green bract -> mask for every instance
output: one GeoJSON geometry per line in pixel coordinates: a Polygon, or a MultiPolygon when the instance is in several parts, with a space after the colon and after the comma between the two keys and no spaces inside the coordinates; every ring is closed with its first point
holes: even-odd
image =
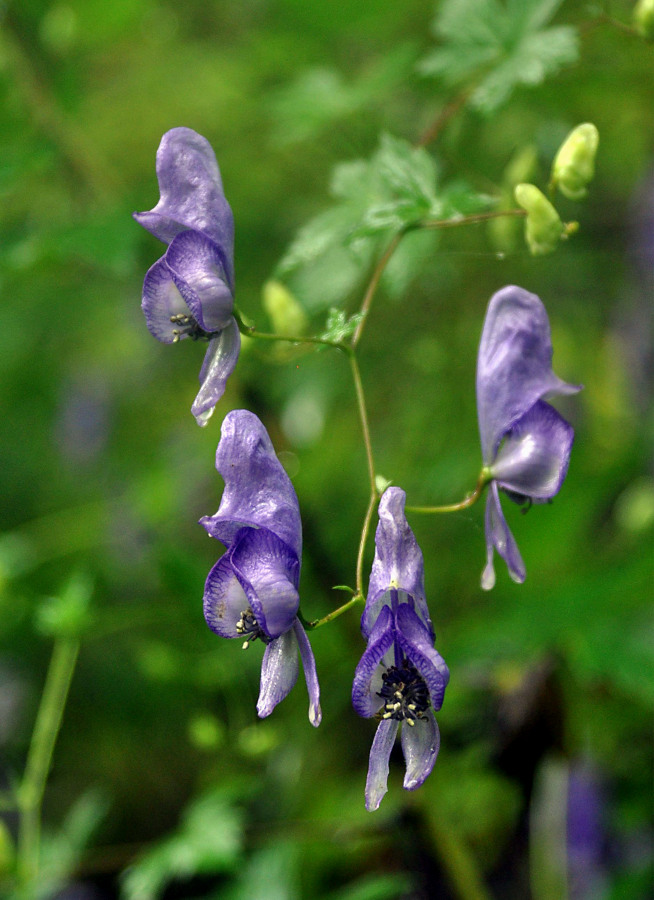
{"type": "Polygon", "coordinates": [[[553,163],[551,183],[553,187],[558,187],[563,194],[570,199],[576,200],[584,198],[587,193],[586,186],[592,179],[594,175],[594,161],[599,142],[599,134],[595,125],[591,123],[585,123],[576,127],[567,137],[558,151],[553,163]]]}
{"type": "Polygon", "coordinates": [[[531,184],[523,184],[516,185],[515,192],[515,198],[519,206],[527,211],[527,216],[525,226],[525,237],[531,253],[535,255],[543,255],[555,250],[564,232],[564,227],[557,211],[538,188],[531,184]]]}

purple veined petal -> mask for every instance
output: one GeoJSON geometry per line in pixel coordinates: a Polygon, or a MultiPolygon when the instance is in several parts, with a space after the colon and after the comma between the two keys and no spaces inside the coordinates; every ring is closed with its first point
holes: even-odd
{"type": "Polygon", "coordinates": [[[246,410],[234,410],[224,418],[216,456],[216,468],[226,482],[219,509],[215,515],[203,517],[200,522],[212,536],[229,546],[240,526],[244,524],[269,529],[282,540],[301,558],[302,534],[298,499],[290,479],[278,459],[266,430],[256,415],[246,410]]]}
{"type": "Polygon", "coordinates": [[[352,695],[352,701],[354,709],[362,717],[373,717],[383,705],[383,700],[377,695],[383,685],[381,675],[383,670],[380,666],[385,655],[393,645],[395,634],[392,612],[388,606],[382,608],[368,640],[368,644],[356,668],[353,682],[352,695]]]}
{"type": "Polygon", "coordinates": [[[437,711],[442,707],[445,690],[449,681],[449,669],[441,656],[434,648],[431,636],[417,615],[408,605],[404,604],[399,607],[397,614],[397,641],[404,654],[416,668],[428,687],[433,708],[437,711]]]}
{"type": "Polygon", "coordinates": [[[375,539],[376,550],[370,577],[368,594],[361,622],[363,636],[368,637],[383,605],[390,601],[387,595],[390,588],[397,588],[399,593],[411,595],[418,613],[428,628],[433,631],[425,599],[423,555],[409,526],[404,511],[406,493],[398,487],[389,487],[384,493],[379,504],[379,519],[375,539]]]}
{"type": "Polygon", "coordinates": [[[393,719],[382,720],[379,724],[371,747],[365,794],[367,811],[377,810],[387,790],[390,756],[397,733],[399,722],[393,719]]]}
{"type": "Polygon", "coordinates": [[[202,329],[207,332],[218,332],[225,328],[230,321],[233,308],[233,296],[227,281],[223,259],[218,247],[201,233],[193,231],[186,231],[177,235],[171,243],[166,253],[165,258],[175,283],[193,316],[202,329]]]}
{"type": "Polygon", "coordinates": [[[231,316],[228,324],[222,331],[210,339],[200,373],[200,380],[201,386],[191,408],[192,413],[200,426],[205,426],[209,420],[217,404],[223,396],[227,380],[234,370],[238,359],[240,348],[240,333],[235,319],[231,316]]]}
{"type": "Polygon", "coordinates": [[[142,306],[148,329],[155,338],[164,343],[172,343],[187,335],[176,335],[175,330],[177,326],[171,322],[171,317],[189,315],[190,311],[184,299],[175,285],[172,274],[166,262],[164,256],[152,265],[146,274],[143,285],[142,306]]]}
{"type": "Polygon", "coordinates": [[[236,625],[242,614],[249,606],[249,602],[225,554],[213,567],[209,573],[205,584],[203,605],[205,618],[208,625],[216,634],[228,638],[235,638],[241,636],[236,629],[236,625]]]}
{"type": "Polygon", "coordinates": [[[267,645],[262,662],[260,692],[257,704],[257,711],[260,718],[264,718],[271,714],[276,705],[284,699],[296,683],[299,668],[297,639],[294,631],[291,629],[267,645]]]}
{"type": "Polygon", "coordinates": [[[236,536],[229,554],[230,564],[244,591],[258,624],[270,638],[276,638],[290,629],[293,625],[299,605],[297,586],[299,577],[299,561],[291,549],[279,538],[269,530],[244,527],[236,536]]]}
{"type": "Polygon", "coordinates": [[[493,563],[493,549],[497,551],[507,564],[510,576],[515,583],[521,583],[525,580],[526,572],[523,561],[516,543],[503,514],[500,503],[497,483],[493,481],[489,484],[485,517],[485,529],[487,549],[487,563],[482,575],[481,586],[484,590],[489,590],[495,585],[495,575],[493,563]]]}
{"type": "Polygon", "coordinates": [[[224,195],[220,172],[213,149],[205,138],[189,128],[179,127],[170,130],[164,134],[157,152],[156,165],[161,199],[151,211],[134,213],[135,220],[167,245],[183,230],[200,231],[221,248],[225,255],[227,281],[233,289],[233,253],[234,227],[232,211],[224,195]]]}
{"type": "Polygon", "coordinates": [[[538,401],[514,426],[501,446],[490,470],[500,487],[536,500],[547,500],[558,492],[566,476],[574,437],[574,429],[555,409],[543,401],[538,401]]]}
{"type": "Polygon", "coordinates": [[[314,655],[306,633],[300,621],[296,618],[293,628],[298,644],[310,702],[309,717],[311,723],[315,728],[321,724],[322,714],[320,703],[320,692],[314,655]]]}
{"type": "Polygon", "coordinates": [[[417,719],[414,726],[409,726],[405,721],[402,726],[401,737],[401,743],[406,765],[406,771],[403,785],[406,790],[414,790],[421,786],[432,770],[438,755],[440,747],[440,734],[437,722],[432,711],[427,710],[423,718],[417,719]]]}
{"type": "Polygon", "coordinates": [[[516,286],[508,286],[494,294],[488,306],[479,349],[476,381],[478,415],[484,465],[490,465],[502,438],[525,413],[540,399],[546,396],[576,393],[581,387],[564,382],[552,372],[552,348],[549,321],[543,304],[536,295],[516,286]]]}

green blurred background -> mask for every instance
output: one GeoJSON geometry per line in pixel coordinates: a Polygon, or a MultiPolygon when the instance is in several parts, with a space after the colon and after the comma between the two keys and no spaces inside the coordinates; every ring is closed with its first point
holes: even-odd
{"type": "MultiPolygon", "coordinates": [[[[243,0],[169,0],[23,0],[3,4],[0,40],[0,287],[2,291],[0,433],[4,501],[0,542],[0,777],[7,788],[21,773],[53,642],[38,626],[40,609],[78,573],[93,581],[92,626],[84,640],[46,794],[44,816],[51,854],[63,854],[77,831],[94,833],[57,895],[92,900],[128,896],[359,900],[394,898],[646,898],[651,885],[652,561],[654,518],[651,393],[654,214],[654,53],[653,46],[606,24],[589,25],[587,3],[566,2],[558,18],[582,28],[580,61],[538,89],[521,89],[491,118],[465,108],[447,124],[433,150],[445,175],[462,175],[480,190],[495,194],[517,149],[536,147],[535,183],[546,184],[552,155],[570,127],[593,120],[601,135],[596,178],[585,203],[561,203],[563,217],[579,219],[581,230],[551,257],[531,258],[520,239],[479,226],[452,230],[377,297],[359,352],[378,470],[418,504],[454,502],[474,486],[480,464],[474,394],[476,351],[487,301],[498,287],[515,282],[540,295],[551,314],[557,374],[586,388],[558,406],[577,429],[568,482],[552,506],[506,511],[527,565],[527,583],[514,586],[500,563],[497,587],[488,595],[478,588],[484,555],[482,504],[450,517],[410,519],[424,553],[429,604],[451,681],[439,719],[443,746],[433,775],[415,795],[402,791],[402,755],[393,756],[389,792],[377,814],[365,813],[362,794],[374,722],[357,718],[350,705],[351,677],[363,648],[356,612],[311,635],[322,689],[324,724],[310,728],[303,679],[267,721],[255,717],[261,651],[216,638],[202,618],[203,579],[223,549],[195,523],[218,508],[222,486],[213,466],[220,423],[228,409],[245,406],[260,415],[290,470],[300,499],[305,536],[301,597],[305,616],[316,619],[342,601],[332,585],[352,582],[368,485],[348,363],[337,352],[289,352],[249,341],[213,420],[201,431],[190,416],[203,349],[188,342],[170,349],[150,338],[139,307],[142,278],[163,247],[129,218],[159,198],[153,160],[162,133],[177,124],[192,127],[212,141],[235,218],[237,303],[265,331],[260,291],[300,226],[328,206],[329,176],[335,163],[372,155],[381,129],[414,142],[453,95],[436,82],[417,78],[413,64],[431,47],[432,0],[243,0]],[[581,777],[598,806],[599,838],[587,861],[595,893],[563,887],[557,852],[565,846],[566,792],[581,777]]],[[[318,309],[339,274],[326,270],[295,290],[308,309],[318,309]]],[[[632,3],[613,3],[614,14],[628,22],[632,3]]],[[[311,321],[312,331],[325,327],[322,309],[311,321]]]]}

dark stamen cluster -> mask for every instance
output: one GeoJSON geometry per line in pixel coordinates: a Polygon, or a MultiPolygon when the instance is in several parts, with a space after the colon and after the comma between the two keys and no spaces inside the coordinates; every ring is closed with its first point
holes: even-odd
{"type": "Polygon", "coordinates": [[[199,326],[198,322],[190,314],[178,314],[170,317],[171,324],[181,326],[173,330],[173,343],[179,341],[181,336],[186,335],[193,340],[209,340],[211,335],[199,326]]]}
{"type": "Polygon", "coordinates": [[[236,630],[238,635],[246,637],[243,645],[243,649],[247,649],[249,643],[257,639],[261,639],[263,643],[267,644],[270,640],[258,623],[250,607],[240,613],[240,618],[236,624],[236,630]]]}
{"type": "Polygon", "coordinates": [[[415,725],[415,719],[424,718],[424,713],[429,707],[431,702],[428,688],[424,680],[415,667],[405,658],[400,666],[392,666],[382,674],[383,685],[381,691],[377,693],[385,702],[378,715],[383,719],[395,719],[401,721],[406,721],[409,726],[415,725]]]}

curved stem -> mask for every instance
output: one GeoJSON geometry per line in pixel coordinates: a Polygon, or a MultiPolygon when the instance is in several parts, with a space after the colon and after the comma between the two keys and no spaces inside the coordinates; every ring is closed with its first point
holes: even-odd
{"type": "Polygon", "coordinates": [[[31,740],[24,776],[18,792],[17,803],[20,815],[18,842],[18,875],[20,883],[28,887],[38,885],[41,812],[42,801],[55,743],[60,727],[69,689],[78,655],[80,643],[77,639],[61,638],[55,643],[31,740]]]}
{"type": "Polygon", "coordinates": [[[485,488],[491,479],[491,475],[487,469],[482,469],[476,486],[473,492],[469,493],[463,500],[457,503],[438,506],[406,506],[407,512],[427,514],[438,513],[446,513],[458,511],[471,507],[481,496],[485,488]]]}
{"type": "Polygon", "coordinates": [[[310,622],[303,622],[304,627],[308,630],[313,630],[331,621],[346,612],[357,604],[362,603],[366,600],[361,593],[357,593],[347,602],[321,618],[310,622]]]}
{"type": "Polygon", "coordinates": [[[351,344],[352,348],[356,348],[360,340],[367,316],[369,310],[373,300],[382,275],[389,261],[406,231],[402,230],[394,235],[384,253],[380,258],[376,266],[364,296],[360,310],[362,317],[353,335],[351,344]]]}

